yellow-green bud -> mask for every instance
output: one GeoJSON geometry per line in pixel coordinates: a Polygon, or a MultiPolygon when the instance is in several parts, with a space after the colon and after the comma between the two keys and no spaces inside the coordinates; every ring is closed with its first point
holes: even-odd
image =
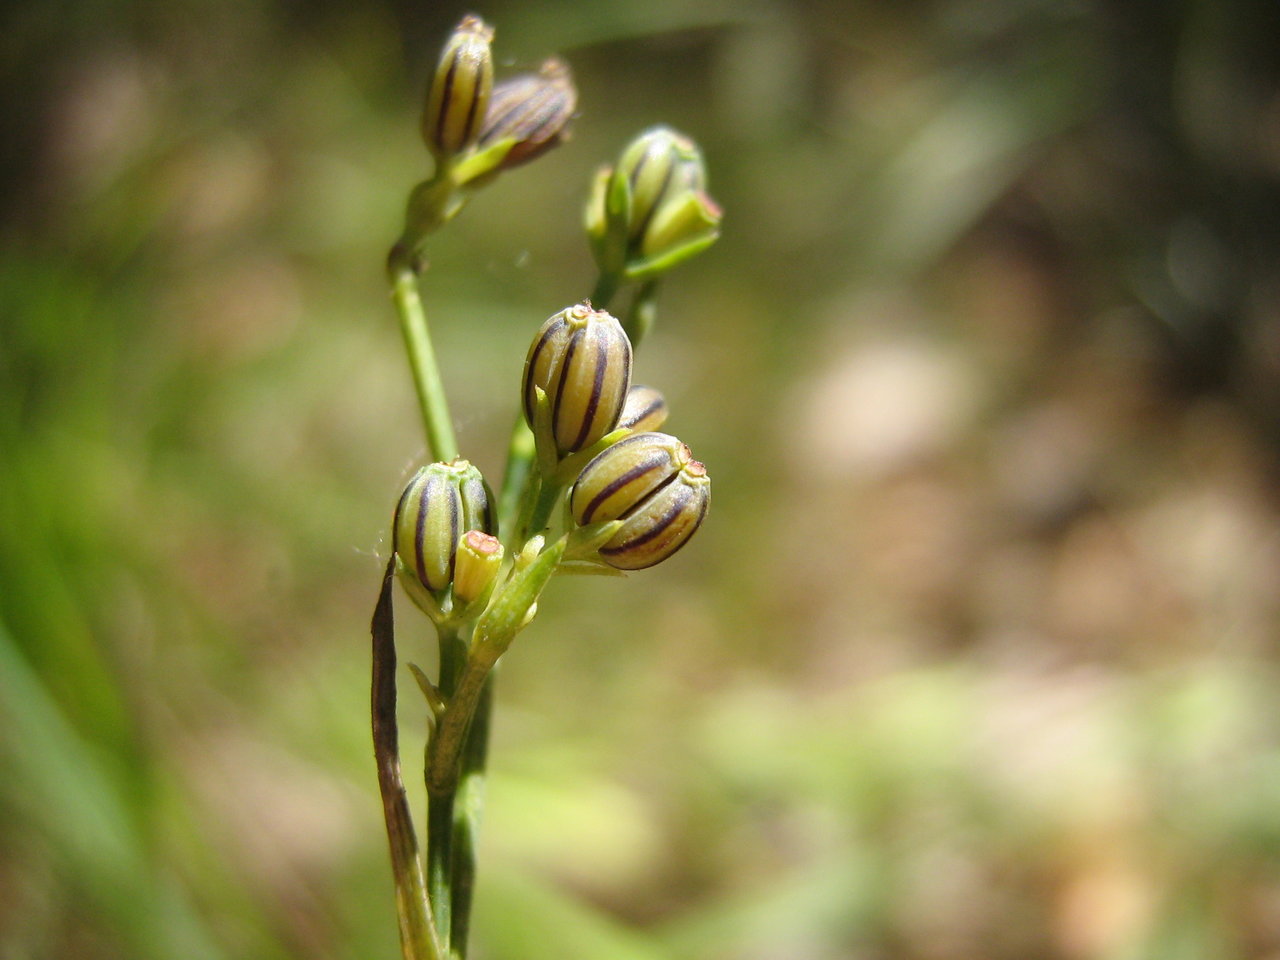
{"type": "Polygon", "coordinates": [[[617,427],[629,429],[635,433],[655,431],[660,428],[667,419],[669,412],[663,395],[654,388],[641,385],[632,385],[629,389],[617,427]]]}
{"type": "Polygon", "coordinates": [[[632,353],[630,343],[618,320],[609,313],[592,309],[589,304],[579,304],[557,313],[544,323],[531,345],[526,361],[523,380],[523,406],[526,419],[540,442],[552,442],[558,457],[586,448],[616,428],[630,384],[632,353]],[[549,410],[549,438],[538,437],[537,392],[545,391],[549,410]]]}
{"type": "Polygon", "coordinates": [[[705,189],[705,167],[699,150],[694,142],[668,127],[658,126],[645,131],[624,150],[614,175],[627,178],[630,187],[631,203],[628,220],[628,234],[631,241],[641,241],[650,222],[660,208],[683,193],[705,189]]]}
{"type": "Polygon", "coordinates": [[[537,73],[521,74],[497,84],[493,89],[477,144],[482,150],[506,139],[514,139],[515,143],[495,169],[509,169],[528,162],[567,139],[569,123],[573,118],[577,103],[577,91],[567,64],[557,58],[546,60],[537,73]]]}
{"type": "Polygon", "coordinates": [[[469,530],[462,538],[457,548],[453,584],[453,594],[455,606],[472,606],[486,602],[493,589],[503,561],[504,547],[496,537],[479,530],[469,530]]]}
{"type": "Polygon", "coordinates": [[[604,272],[634,280],[649,279],[702,250],[717,238],[722,211],[706,192],[706,173],[701,153],[693,141],[666,126],[647,129],[627,146],[615,167],[601,169],[593,182],[584,221],[599,265],[604,272]]]}
{"type": "Polygon", "coordinates": [[[419,470],[406,487],[397,506],[393,523],[394,546],[403,583],[412,596],[423,606],[423,590],[438,605],[455,578],[455,563],[459,541],[466,531],[493,532],[496,528],[493,513],[493,496],[478,470],[466,460],[458,459],[447,463],[433,463],[419,470]]]}
{"type": "Polygon", "coordinates": [[[687,193],[658,209],[647,225],[646,231],[640,239],[640,252],[644,258],[655,260],[669,253],[703,241],[709,243],[717,237],[722,211],[718,205],[704,190],[694,190],[687,193]]]}
{"type": "Polygon", "coordinates": [[[422,132],[425,142],[438,162],[444,162],[473,146],[479,137],[493,87],[493,67],[490,46],[494,31],[476,16],[468,15],[462,19],[444,47],[428,96],[422,119],[422,132]]]}
{"type": "Polygon", "coordinates": [[[660,433],[639,433],[626,438],[600,452],[583,470],[570,494],[570,512],[579,526],[623,519],[623,526],[599,550],[599,559],[618,569],[633,570],[651,566],[673,554],[693,535],[705,516],[709,505],[710,481],[703,464],[693,459],[688,447],[674,437],[660,433]]]}

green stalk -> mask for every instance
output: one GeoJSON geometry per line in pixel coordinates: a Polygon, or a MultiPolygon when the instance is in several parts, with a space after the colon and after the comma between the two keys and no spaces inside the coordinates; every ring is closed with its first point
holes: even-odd
{"type": "MultiPolygon", "coordinates": [[[[437,935],[442,943],[449,943],[452,919],[453,834],[454,794],[429,794],[427,826],[427,887],[434,914],[437,935]]],[[[439,681],[437,689],[445,704],[451,700],[467,658],[466,644],[455,628],[442,625],[438,627],[439,657],[439,681]]]]}
{"type": "Polygon", "coordinates": [[[460,777],[455,803],[452,882],[451,886],[453,922],[449,946],[461,959],[466,957],[470,915],[476,874],[476,851],[486,782],[485,778],[496,666],[481,690],[462,755],[460,777]]]}
{"type": "Polygon", "coordinates": [[[447,708],[438,721],[429,747],[426,779],[429,795],[450,794],[457,790],[461,770],[460,757],[467,740],[467,735],[491,670],[524,624],[528,614],[563,557],[568,543],[567,536],[546,547],[525,569],[514,573],[500,588],[490,606],[477,623],[467,659],[447,708]]]}
{"type": "Polygon", "coordinates": [[[617,274],[610,272],[601,272],[598,276],[596,284],[590,299],[593,308],[599,310],[605,310],[619,289],[621,282],[621,277],[617,274]]]}
{"type": "Polygon", "coordinates": [[[542,481],[527,524],[521,531],[522,539],[526,540],[531,537],[541,533],[545,530],[556,505],[559,501],[564,488],[552,477],[544,477],[542,481]]]}
{"type": "Polygon", "coordinates": [[[458,457],[458,449],[441,377],[430,335],[418,285],[418,275],[410,263],[410,254],[402,244],[396,244],[387,262],[392,295],[410,363],[429,448],[432,456],[438,461],[449,461],[458,457]]]}
{"type": "Polygon", "coordinates": [[[635,294],[623,323],[623,327],[634,349],[638,348],[652,327],[656,315],[657,305],[658,279],[653,279],[643,283],[635,294]]]}
{"type": "Polygon", "coordinates": [[[531,467],[535,454],[535,445],[533,433],[525,423],[523,414],[519,414],[513,428],[499,498],[498,511],[500,538],[507,542],[516,531],[523,496],[530,480],[531,467]]]}

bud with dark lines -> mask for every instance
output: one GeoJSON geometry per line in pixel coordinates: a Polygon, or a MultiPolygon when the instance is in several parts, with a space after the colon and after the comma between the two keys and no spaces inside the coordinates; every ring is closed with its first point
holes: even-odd
{"type": "Polygon", "coordinates": [[[479,149],[484,150],[507,139],[515,141],[494,169],[506,170],[529,162],[562,142],[568,135],[568,125],[574,115],[577,103],[577,92],[568,66],[557,57],[544,62],[538,72],[522,74],[498,83],[493,89],[478,140],[479,149]]]}
{"type": "Polygon", "coordinates": [[[703,464],[693,459],[689,448],[674,437],[660,433],[642,433],[629,436],[602,451],[584,468],[570,494],[570,511],[576,523],[583,525],[622,520],[624,525],[599,550],[600,560],[618,569],[633,570],[652,566],[673,554],[693,535],[705,516],[709,506],[710,481],[703,464]]]}
{"type": "Polygon", "coordinates": [[[397,506],[393,523],[393,537],[398,570],[406,590],[430,614],[436,613],[455,577],[455,563],[459,542],[468,531],[494,532],[493,497],[479,471],[466,460],[458,459],[447,463],[434,463],[420,469],[406,487],[397,506]]]}
{"type": "Polygon", "coordinates": [[[654,388],[641,385],[632,385],[627,395],[617,428],[624,428],[636,433],[654,431],[660,428],[667,419],[669,412],[663,395],[654,388]]]}
{"type": "Polygon", "coordinates": [[[614,168],[605,167],[596,174],[586,210],[585,226],[601,271],[633,280],[649,279],[704,249],[718,237],[721,210],[706,192],[706,171],[700,150],[692,140],[664,125],[645,130],[628,145],[614,168]]]}
{"type": "Polygon", "coordinates": [[[620,157],[615,176],[625,177],[630,185],[629,238],[633,241],[640,241],[653,218],[661,207],[685,192],[705,189],[705,165],[695,142],[665,126],[656,126],[645,131],[632,141],[620,157]]]}
{"type": "Polygon", "coordinates": [[[523,411],[539,445],[553,444],[557,459],[590,446],[616,428],[630,385],[632,358],[631,345],[618,320],[606,311],[596,311],[586,303],[567,308],[548,319],[536,335],[526,359],[523,381],[523,411]],[[545,392],[548,407],[543,425],[539,426],[537,390],[545,392]]]}
{"type": "Polygon", "coordinates": [[[422,119],[422,134],[427,145],[438,163],[444,164],[477,143],[493,89],[493,67],[490,46],[494,31],[476,16],[465,16],[445,45],[427,99],[422,119]]]}

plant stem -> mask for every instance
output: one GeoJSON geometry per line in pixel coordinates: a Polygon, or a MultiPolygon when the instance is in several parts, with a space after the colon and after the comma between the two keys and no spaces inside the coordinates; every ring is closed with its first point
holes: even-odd
{"type": "Polygon", "coordinates": [[[631,342],[633,349],[637,348],[651,329],[656,315],[657,303],[658,280],[653,279],[643,283],[635,294],[623,323],[623,327],[631,342]]]}
{"type": "Polygon", "coordinates": [[[543,477],[531,514],[526,527],[522,531],[522,539],[526,540],[530,537],[542,533],[547,526],[552,513],[563,491],[563,487],[552,477],[543,477]]]}
{"type": "MultiPolygon", "coordinates": [[[[442,943],[449,943],[452,920],[453,829],[454,793],[438,794],[429,793],[427,825],[427,887],[434,914],[437,935],[442,943]]],[[[458,677],[467,659],[467,649],[456,628],[440,625],[438,629],[439,653],[439,693],[447,704],[455,692],[458,677]]]]}
{"type": "Polygon", "coordinates": [[[590,299],[592,307],[597,310],[605,310],[617,292],[620,286],[621,278],[616,274],[609,272],[601,272],[598,276],[596,284],[590,299]]]}
{"type": "Polygon", "coordinates": [[[500,491],[498,513],[500,537],[505,541],[509,540],[516,531],[522,499],[530,479],[531,467],[535,453],[534,435],[524,421],[523,414],[519,414],[514,425],[509,443],[507,460],[500,491]]]}
{"type": "Polygon", "coordinates": [[[414,830],[401,775],[396,714],[396,661],[392,593],[395,567],[394,558],[388,563],[371,625],[372,652],[371,713],[375,758],[393,869],[403,960],[444,960],[445,954],[437,941],[414,830]]]}
{"type": "Polygon", "coordinates": [[[452,924],[450,947],[460,958],[465,958],[469,931],[469,923],[476,873],[476,850],[486,782],[485,772],[486,768],[496,669],[495,665],[481,691],[461,759],[461,771],[455,803],[452,891],[452,924]]]}
{"type": "Polygon", "coordinates": [[[428,806],[427,889],[434,916],[436,935],[441,943],[448,944],[451,938],[452,906],[452,829],[454,802],[454,793],[428,795],[428,806]]]}
{"type": "Polygon", "coordinates": [[[459,759],[474,712],[489,673],[502,651],[484,645],[472,650],[445,712],[439,720],[429,750],[426,774],[427,787],[430,798],[451,796],[457,789],[460,774],[459,759]]]}
{"type": "Polygon", "coordinates": [[[430,335],[418,285],[418,274],[410,262],[411,255],[404,245],[397,243],[388,259],[388,273],[392,295],[410,363],[431,456],[440,461],[454,460],[458,455],[458,449],[441,377],[430,335]]]}

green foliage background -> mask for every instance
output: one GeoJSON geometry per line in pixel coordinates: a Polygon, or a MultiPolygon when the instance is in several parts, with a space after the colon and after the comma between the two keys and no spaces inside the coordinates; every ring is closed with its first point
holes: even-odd
{"type": "MultiPolygon", "coordinates": [[[[722,242],[671,278],[636,377],[665,389],[677,432],[711,468],[717,492],[706,530],[672,562],[622,581],[555,584],[503,668],[480,882],[477,957],[586,959],[1274,958],[1280,950],[1280,728],[1276,705],[1280,534],[1275,487],[1280,400],[1280,65],[1274,3],[1002,0],[504,3],[476,9],[497,26],[499,62],[525,68],[559,52],[576,68],[582,111],[572,143],[484,191],[434,245],[425,291],[467,455],[496,476],[528,338],[543,318],[587,293],[594,277],[578,223],[589,173],[643,126],[665,120],[701,141],[726,219],[722,242]]],[[[394,497],[423,453],[407,371],[380,272],[409,188],[428,168],[416,131],[417,98],[442,37],[464,8],[421,4],[84,0],[14,6],[0,25],[0,721],[0,958],[393,958],[398,948],[367,724],[368,627],[394,497]]],[[[403,710],[411,771],[425,721],[410,685],[403,710]]],[[[419,623],[403,617],[405,657],[430,662],[419,623]]]]}

